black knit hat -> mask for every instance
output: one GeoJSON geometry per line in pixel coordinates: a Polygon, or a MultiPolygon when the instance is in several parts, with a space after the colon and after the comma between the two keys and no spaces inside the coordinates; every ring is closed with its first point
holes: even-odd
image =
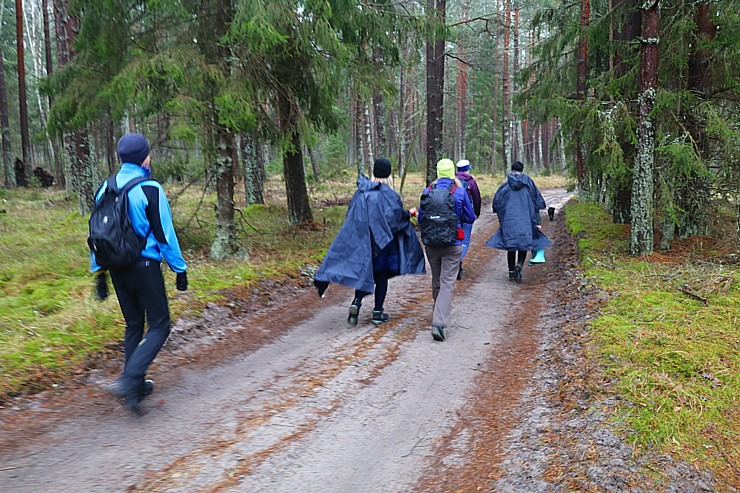
{"type": "Polygon", "coordinates": [[[129,133],[122,136],[118,143],[117,150],[122,163],[131,163],[141,165],[146,158],[150,153],[149,143],[143,135],[138,133],[129,133]]]}
{"type": "Polygon", "coordinates": [[[522,163],[519,161],[515,161],[511,166],[512,171],[515,171],[522,172],[524,167],[523,163],[522,163]]]}
{"type": "Polygon", "coordinates": [[[391,164],[389,160],[385,158],[379,158],[374,160],[373,176],[380,178],[385,178],[390,176],[392,169],[391,164]]]}

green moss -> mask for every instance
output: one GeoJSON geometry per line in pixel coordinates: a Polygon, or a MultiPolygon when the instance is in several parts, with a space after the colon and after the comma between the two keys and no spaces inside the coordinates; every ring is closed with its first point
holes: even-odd
{"type": "Polygon", "coordinates": [[[569,228],[582,238],[579,246],[587,276],[596,285],[611,292],[613,296],[591,325],[591,340],[586,351],[615,383],[615,390],[624,397],[616,417],[624,424],[625,433],[641,450],[656,447],[709,467],[724,468],[730,462],[740,460],[740,424],[737,419],[737,397],[740,393],[740,343],[737,336],[740,275],[737,268],[703,263],[659,264],[624,256],[624,248],[627,232],[614,227],[609,216],[591,204],[574,204],[566,207],[569,228]],[[683,291],[687,286],[707,299],[706,304],[683,291]]]}

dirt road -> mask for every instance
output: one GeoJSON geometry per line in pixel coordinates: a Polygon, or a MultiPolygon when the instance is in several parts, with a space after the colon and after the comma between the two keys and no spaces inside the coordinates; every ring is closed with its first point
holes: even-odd
{"type": "MultiPolygon", "coordinates": [[[[498,225],[489,204],[476,224],[463,280],[457,284],[452,321],[445,343],[433,341],[430,330],[432,300],[429,274],[392,279],[385,308],[393,320],[378,327],[370,324],[369,298],[356,328],[345,323],[352,292],[334,284],[321,301],[311,289],[256,292],[229,307],[212,308],[203,320],[181,320],[150,373],[156,380],[155,393],[146,400],[147,414],[140,418],[129,415],[103,390],[115,375],[114,366],[37,398],[20,401],[0,414],[0,489],[4,492],[234,492],[307,493],[467,491],[537,491],[543,470],[523,472],[531,478],[531,489],[505,479],[513,468],[512,436],[524,447],[526,438],[547,425],[547,415],[531,423],[534,409],[522,409],[543,344],[539,316],[548,306],[552,285],[545,282],[552,263],[525,268],[523,284],[508,282],[505,254],[482,246],[498,225]],[[530,420],[522,430],[524,415],[530,420]]],[[[562,190],[545,192],[547,204],[560,209],[569,195],[562,190]]],[[[546,233],[553,237],[552,224],[543,216],[546,233]]]]}

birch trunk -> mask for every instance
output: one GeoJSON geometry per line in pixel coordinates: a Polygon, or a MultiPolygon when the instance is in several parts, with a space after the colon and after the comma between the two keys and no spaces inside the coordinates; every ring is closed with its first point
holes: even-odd
{"type": "MultiPolygon", "coordinates": [[[[405,171],[405,162],[404,160],[406,152],[406,93],[406,65],[402,64],[400,68],[399,81],[399,94],[398,109],[397,113],[398,117],[398,135],[397,158],[399,176],[403,176],[405,171]]],[[[404,45],[401,52],[405,54],[406,50],[404,45]]]]}
{"type": "Polygon", "coordinates": [[[364,131],[365,127],[364,122],[364,106],[361,101],[359,94],[355,98],[355,140],[357,148],[358,174],[365,174],[366,164],[365,142],[364,131]]]}
{"type": "Polygon", "coordinates": [[[369,109],[367,104],[363,104],[364,135],[365,141],[364,147],[365,151],[364,161],[368,164],[369,169],[372,171],[373,161],[374,163],[373,146],[372,133],[371,116],[369,113],[369,109]]]}
{"type": "MultiPolygon", "coordinates": [[[[10,132],[6,80],[5,82],[4,62],[2,44],[0,44],[0,124],[2,135],[2,160],[4,180],[4,187],[10,188],[16,185],[12,154],[12,148],[10,132]]],[[[4,18],[5,4],[0,1],[0,19],[4,18]]],[[[0,22],[0,39],[2,36],[3,24],[0,22]]]]}

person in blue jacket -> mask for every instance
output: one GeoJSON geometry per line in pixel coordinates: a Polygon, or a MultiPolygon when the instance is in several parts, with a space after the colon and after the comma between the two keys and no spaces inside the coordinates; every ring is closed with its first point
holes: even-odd
{"type": "MultiPolygon", "coordinates": [[[[432,335],[434,340],[445,341],[445,330],[449,320],[451,312],[455,281],[457,280],[463,248],[463,235],[450,246],[436,247],[426,245],[425,249],[432,273],[432,291],[434,302],[432,325],[432,335]]],[[[453,183],[458,187],[454,189],[454,209],[458,219],[458,229],[462,230],[465,224],[473,224],[476,218],[472,202],[459,179],[455,177],[455,164],[449,159],[441,159],[437,164],[437,178],[422,194],[422,199],[433,188],[449,188],[453,183]]],[[[418,221],[422,221],[424,212],[420,204],[418,212],[418,221]]]]}
{"type": "MultiPolygon", "coordinates": [[[[183,291],[187,289],[187,266],[183,258],[173,225],[170,207],[163,188],[151,178],[136,185],[129,192],[128,212],[134,229],[139,236],[146,239],[146,246],[141,252],[140,259],[128,268],[110,268],[110,275],[126,325],[124,340],[124,353],[125,361],[122,373],[111,389],[114,395],[123,399],[126,407],[137,414],[142,411],[139,406],[142,398],[153,391],[153,382],[145,379],[148,368],[165,342],[170,332],[170,316],[162,271],[160,265],[163,258],[176,274],[176,289],[183,291]],[[149,328],[144,336],[145,319],[149,328]]],[[[116,176],[116,184],[120,189],[131,179],[150,176],[150,152],[148,140],[140,133],[129,133],[120,138],[117,149],[122,165],[116,176]]],[[[90,260],[91,270],[96,276],[97,295],[102,300],[108,297],[106,274],[96,262],[95,253],[91,252],[90,260]]],[[[96,202],[101,198],[107,186],[105,181],[96,196],[96,202]]]]}
{"type": "Polygon", "coordinates": [[[388,159],[380,158],[374,161],[372,180],[361,174],[357,181],[357,189],[349,205],[345,220],[314,277],[314,283],[322,297],[331,282],[355,289],[355,294],[349,309],[348,323],[356,326],[363,298],[374,292],[374,306],[371,322],[376,325],[386,322],[391,318],[383,309],[390,278],[400,275],[425,273],[424,255],[410,219],[416,209],[406,210],[399,196],[392,188],[391,164],[388,159]]]}
{"type": "Polygon", "coordinates": [[[553,244],[541,230],[540,210],[546,208],[546,203],[540,192],[531,178],[523,173],[523,163],[517,161],[511,164],[511,171],[507,177],[507,181],[500,186],[494,196],[493,205],[493,212],[498,215],[500,227],[488,241],[486,246],[507,251],[507,256],[509,280],[516,281],[521,281],[522,271],[528,251],[543,250],[553,244]]]}

